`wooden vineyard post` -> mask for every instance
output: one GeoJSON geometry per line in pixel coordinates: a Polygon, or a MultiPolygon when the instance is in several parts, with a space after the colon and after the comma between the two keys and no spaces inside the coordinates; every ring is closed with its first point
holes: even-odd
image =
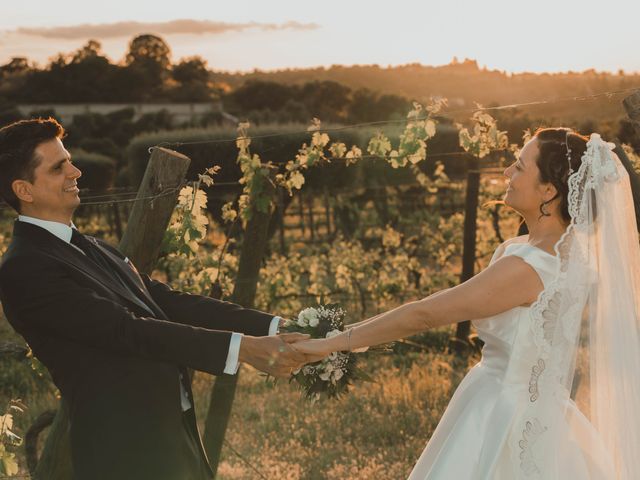
{"type": "MultiPolygon", "coordinates": [[[[479,200],[480,175],[478,158],[471,156],[468,161],[468,167],[466,191],[463,239],[463,250],[462,271],[460,280],[463,282],[473,277],[474,273],[476,257],[476,241],[477,219],[477,212],[479,200]]],[[[452,339],[451,346],[454,351],[459,354],[463,353],[469,345],[470,321],[469,320],[458,323],[455,338],[452,339]]]]}
{"type": "Polygon", "coordinates": [[[112,203],[111,207],[113,226],[115,230],[115,234],[119,241],[121,240],[123,235],[122,226],[119,207],[117,203],[112,203]]]}
{"type": "Polygon", "coordinates": [[[280,254],[284,256],[286,252],[285,239],[285,218],[284,203],[283,199],[284,191],[281,187],[277,191],[277,200],[278,224],[279,236],[280,254]]]}
{"type": "MultiPolygon", "coordinates": [[[[247,223],[240,254],[238,272],[231,301],[248,308],[253,307],[256,293],[260,267],[268,242],[268,231],[271,213],[258,211],[255,204],[255,199],[251,199],[251,217],[247,223]]],[[[219,465],[221,452],[236,390],[239,374],[234,375],[221,375],[216,378],[206,419],[203,440],[206,452],[215,476],[219,465]]],[[[274,196],[272,185],[267,178],[264,188],[265,195],[274,196]]]]}
{"type": "Polygon", "coordinates": [[[298,210],[300,225],[299,224],[301,231],[302,238],[304,238],[306,234],[305,224],[304,213],[304,203],[301,192],[299,192],[297,196],[298,198],[298,210]]]}
{"type": "MultiPolygon", "coordinates": [[[[616,145],[615,153],[617,154],[628,172],[633,195],[637,225],[640,230],[640,177],[636,172],[630,160],[620,145],[616,145]]],[[[623,104],[630,120],[634,127],[636,133],[636,137],[640,140],[640,90],[638,90],[623,100],[623,104]]]]}
{"type": "MultiPolygon", "coordinates": [[[[167,228],[176,203],[179,191],[178,187],[184,179],[190,162],[189,158],[177,152],[162,148],[155,148],[152,153],[124,234],[119,247],[122,253],[131,259],[138,269],[143,272],[150,272],[156,260],[164,233],[167,228]],[[161,195],[152,199],[155,195],[161,195]]],[[[37,464],[34,478],[44,480],[73,480],[70,452],[68,406],[63,398],[46,440],[41,457],[37,464]]]]}
{"type": "Polygon", "coordinates": [[[324,206],[325,210],[326,232],[326,236],[327,240],[331,239],[332,234],[331,227],[331,209],[328,189],[325,185],[324,192],[324,206]]]}
{"type": "Polygon", "coordinates": [[[315,229],[314,210],[313,212],[314,204],[314,200],[313,195],[308,195],[307,200],[309,216],[310,239],[313,244],[315,241],[315,229]]]}
{"type": "Polygon", "coordinates": [[[68,405],[65,399],[63,398],[55,415],[47,436],[42,453],[36,464],[35,472],[31,472],[35,479],[42,480],[73,480],[73,473],[71,459],[70,439],[68,430],[69,428],[68,405]]]}
{"type": "Polygon", "coordinates": [[[627,171],[629,177],[633,198],[637,227],[640,231],[640,176],[636,172],[632,163],[625,151],[617,142],[614,151],[618,156],[621,162],[627,171]]]}
{"type": "Polygon", "coordinates": [[[152,155],[139,188],[137,198],[130,214],[126,229],[120,243],[120,250],[134,262],[139,270],[147,273],[151,272],[158,256],[163,237],[167,228],[178,197],[179,186],[185,176],[190,162],[189,158],[177,152],[163,148],[154,148],[152,155]],[[158,196],[152,200],[147,197],[158,196]]]}
{"type": "Polygon", "coordinates": [[[635,129],[637,135],[640,137],[640,89],[627,97],[623,101],[623,105],[627,113],[629,118],[635,129]]]}

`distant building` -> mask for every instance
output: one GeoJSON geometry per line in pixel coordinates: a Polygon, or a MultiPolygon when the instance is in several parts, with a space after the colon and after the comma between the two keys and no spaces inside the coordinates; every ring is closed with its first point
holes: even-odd
{"type": "Polygon", "coordinates": [[[134,121],[146,114],[158,112],[162,110],[168,111],[172,118],[172,122],[177,125],[188,122],[193,122],[212,114],[219,114],[227,122],[237,124],[238,119],[224,111],[220,102],[209,102],[205,103],[98,103],[64,104],[51,103],[43,104],[21,104],[16,107],[25,118],[34,112],[54,111],[58,120],[65,124],[71,124],[75,116],[93,113],[105,115],[120,110],[130,108],[134,110],[134,121]]]}

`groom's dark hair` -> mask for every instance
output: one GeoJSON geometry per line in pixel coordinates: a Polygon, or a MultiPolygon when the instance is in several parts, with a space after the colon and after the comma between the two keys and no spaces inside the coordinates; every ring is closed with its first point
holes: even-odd
{"type": "Polygon", "coordinates": [[[34,153],[39,144],[58,138],[63,139],[65,132],[64,128],[53,118],[38,118],[34,119],[17,121],[0,129],[0,196],[19,213],[20,203],[12,188],[12,184],[16,179],[25,180],[34,183],[34,171],[40,163],[40,158],[34,153]]]}

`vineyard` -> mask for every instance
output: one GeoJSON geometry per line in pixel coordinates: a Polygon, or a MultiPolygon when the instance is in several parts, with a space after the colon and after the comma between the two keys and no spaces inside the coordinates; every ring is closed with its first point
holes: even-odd
{"type": "MultiPolygon", "coordinates": [[[[227,299],[237,298],[236,288],[248,250],[259,258],[253,306],[289,319],[302,309],[318,303],[339,303],[347,310],[349,322],[356,322],[458,283],[486,267],[496,246],[520,230],[520,217],[499,202],[505,189],[502,171],[523,139],[509,138],[492,115],[482,109],[469,112],[470,119],[463,126],[446,120],[446,103],[437,101],[425,106],[416,103],[403,122],[350,127],[325,126],[319,121],[286,135],[274,134],[267,125],[255,130],[244,122],[231,138],[226,130],[141,134],[129,143],[127,174],[138,184],[144,175],[149,149],[173,149],[192,158],[186,182],[173,187],[177,200],[152,276],[180,290],[227,299]]],[[[242,368],[220,459],[217,479],[289,479],[406,478],[431,434],[459,381],[480,356],[477,338],[448,327],[395,343],[387,353],[362,355],[373,381],[355,385],[347,396],[335,401],[308,401],[287,381],[270,381],[248,366],[242,368]]],[[[0,406],[18,398],[26,406],[12,409],[13,430],[23,437],[44,411],[58,409],[59,394],[43,367],[25,352],[27,347],[2,318],[0,326],[3,367],[0,371],[0,406]]],[[[86,190],[74,221],[80,230],[116,244],[121,240],[136,198],[134,189],[86,190]]],[[[193,381],[197,418],[204,432],[216,379],[196,371],[193,381]]],[[[0,458],[26,476],[31,459],[38,456],[3,441],[0,458]]],[[[1,212],[0,242],[4,250],[9,242],[13,213],[6,207],[1,212]]],[[[638,155],[630,146],[620,146],[629,165],[640,166],[638,155]]],[[[142,201],[152,205],[154,197],[142,201]]],[[[36,448],[43,451],[42,438],[36,448]]]]}

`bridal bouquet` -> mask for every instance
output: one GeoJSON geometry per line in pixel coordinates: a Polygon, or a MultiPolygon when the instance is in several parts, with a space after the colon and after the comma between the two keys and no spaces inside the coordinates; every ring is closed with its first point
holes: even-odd
{"type": "MultiPolygon", "coordinates": [[[[347,392],[350,385],[356,380],[371,381],[370,377],[361,369],[357,365],[356,355],[352,352],[333,352],[323,360],[306,365],[300,369],[293,372],[290,382],[295,381],[304,392],[307,398],[317,398],[323,395],[330,398],[335,398],[347,392]]],[[[306,308],[299,313],[297,320],[290,320],[285,323],[283,329],[288,332],[297,332],[308,334],[313,338],[329,338],[346,330],[344,320],[346,313],[340,306],[333,304],[321,305],[315,308],[306,308]]]]}

